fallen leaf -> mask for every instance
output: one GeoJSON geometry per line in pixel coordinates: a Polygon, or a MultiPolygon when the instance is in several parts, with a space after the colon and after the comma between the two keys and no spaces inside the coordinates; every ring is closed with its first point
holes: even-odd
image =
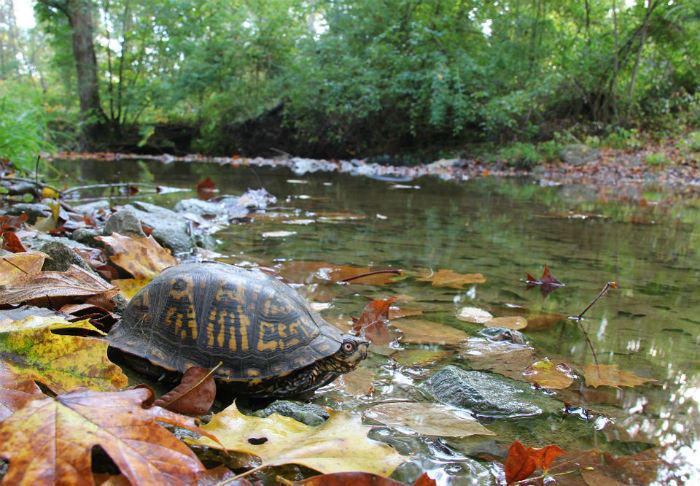
{"type": "Polygon", "coordinates": [[[0,363],[0,422],[12,415],[15,411],[21,408],[30,401],[39,398],[46,398],[38,386],[32,379],[15,372],[12,368],[1,362],[0,363]]]}
{"type": "Polygon", "coordinates": [[[216,184],[208,176],[205,180],[201,181],[196,184],[196,192],[198,198],[204,200],[208,200],[212,198],[218,192],[216,188],[216,184]]]}
{"type": "Polygon", "coordinates": [[[20,282],[26,281],[41,273],[44,262],[47,255],[40,252],[23,252],[9,255],[0,256],[0,285],[7,286],[19,285],[20,282]]]}
{"type": "Polygon", "coordinates": [[[482,425],[466,411],[440,404],[412,402],[396,402],[376,405],[364,411],[364,416],[393,427],[405,427],[426,436],[450,437],[465,437],[473,435],[497,435],[482,425]]]}
{"type": "Polygon", "coordinates": [[[60,318],[50,318],[31,317],[0,326],[0,359],[16,373],[44,384],[56,393],[62,393],[80,386],[106,391],[117,390],[127,385],[128,381],[120,368],[107,359],[107,342],[97,338],[54,334],[50,329],[86,329],[96,331],[98,330],[87,321],[72,323],[60,318]]]}
{"type": "Polygon", "coordinates": [[[75,265],[70,265],[65,272],[42,272],[29,276],[26,280],[17,279],[11,284],[6,285],[0,297],[0,304],[12,304],[27,303],[41,305],[48,307],[58,308],[78,297],[87,297],[98,296],[106,301],[119,291],[99,277],[75,265]]]}
{"type": "Polygon", "coordinates": [[[338,379],[333,382],[332,387],[339,389],[348,394],[354,396],[370,396],[373,390],[373,382],[375,377],[375,373],[369,369],[362,367],[358,367],[358,368],[348,373],[341,375],[338,379]]]}
{"type": "Polygon", "coordinates": [[[130,300],[153,279],[140,276],[139,278],[123,279],[115,279],[110,282],[118,288],[120,293],[125,299],[130,300]]]}
{"type": "Polygon", "coordinates": [[[528,325],[528,321],[524,317],[518,316],[509,316],[505,317],[497,317],[493,318],[488,321],[482,324],[486,327],[501,327],[513,330],[518,330],[526,328],[528,325]]]}
{"type": "Polygon", "coordinates": [[[18,216],[4,215],[0,215],[0,231],[14,231],[20,229],[23,224],[28,220],[28,215],[23,212],[18,216]]]}
{"type": "Polygon", "coordinates": [[[425,368],[454,354],[454,352],[449,350],[413,349],[405,349],[396,352],[390,356],[400,365],[419,368],[425,368]]]}
{"type": "Polygon", "coordinates": [[[280,267],[280,273],[290,279],[306,283],[335,283],[344,281],[348,281],[353,284],[360,284],[382,286],[391,282],[399,271],[397,270],[391,270],[391,272],[377,273],[370,275],[364,275],[372,272],[371,267],[358,267],[346,265],[336,265],[324,262],[312,261],[293,261],[282,263],[280,267]]]}
{"type": "Polygon", "coordinates": [[[420,274],[416,276],[416,280],[419,281],[431,282],[433,287],[448,287],[458,289],[462,289],[465,284],[474,284],[485,283],[486,281],[482,274],[478,273],[464,274],[460,274],[448,269],[441,269],[436,272],[429,270],[425,270],[420,274]]]}
{"type": "Polygon", "coordinates": [[[214,401],[216,394],[216,384],[211,370],[195,366],[192,366],[184,372],[179,385],[169,392],[155,400],[154,405],[164,408],[177,413],[189,415],[202,415],[209,411],[214,401]]]}
{"type": "Polygon", "coordinates": [[[513,343],[509,341],[494,341],[477,337],[471,337],[461,347],[464,351],[460,354],[461,358],[468,360],[470,367],[476,370],[488,370],[516,380],[522,380],[522,373],[533,360],[534,349],[526,345],[513,343]]]}
{"type": "Polygon", "coordinates": [[[114,233],[110,236],[95,237],[100,241],[109,246],[114,254],[109,257],[111,261],[127,271],[136,278],[152,279],[164,269],[178,264],[179,262],[171,253],[169,249],[164,248],[151,236],[144,238],[136,238],[114,233]]]}
{"type": "Polygon", "coordinates": [[[26,252],[27,250],[23,245],[17,236],[13,231],[4,231],[2,234],[3,243],[2,244],[2,249],[9,251],[13,253],[17,253],[26,252]]]}
{"type": "Polygon", "coordinates": [[[584,372],[586,386],[591,386],[595,388],[606,385],[618,388],[622,386],[632,387],[649,382],[654,382],[657,380],[650,378],[646,378],[640,377],[632,372],[619,369],[617,364],[608,365],[602,364],[597,365],[590,363],[584,367],[583,374],[584,372]]]}
{"type": "Polygon", "coordinates": [[[505,465],[505,471],[506,483],[511,484],[526,479],[538,468],[542,470],[546,473],[549,469],[553,460],[557,457],[565,453],[562,449],[555,445],[549,445],[543,448],[525,448],[519,441],[514,441],[509,448],[508,454],[505,465]]]}
{"type": "Polygon", "coordinates": [[[337,473],[326,474],[315,476],[299,481],[291,483],[290,486],[406,486],[405,483],[374,474],[363,472],[335,472],[337,473]]]}
{"type": "MultiPolygon", "coordinates": [[[[392,306],[389,310],[389,314],[388,316],[389,320],[393,320],[408,317],[413,317],[424,314],[422,310],[405,308],[398,308],[392,306]]],[[[396,298],[393,300],[396,301],[396,298]]]]}
{"type": "Polygon", "coordinates": [[[184,423],[181,417],[161,409],[143,410],[142,404],[149,393],[146,389],[134,389],[121,392],[105,393],[77,389],[64,395],[31,402],[0,424],[0,454],[10,461],[9,469],[0,484],[17,486],[44,485],[94,485],[91,469],[91,451],[94,446],[101,446],[133,486],[163,484],[183,486],[193,484],[199,472],[204,471],[204,467],[189,448],[164,428],[156,423],[156,419],[165,419],[170,423],[184,423]]]}
{"type": "Polygon", "coordinates": [[[538,286],[540,287],[543,297],[547,297],[552,292],[558,288],[564,286],[562,283],[555,278],[549,269],[546,263],[543,274],[540,280],[535,279],[532,275],[526,272],[526,290],[538,286]]]}
{"type": "Polygon", "coordinates": [[[352,330],[362,336],[366,338],[373,344],[378,345],[382,345],[390,343],[395,338],[389,333],[388,324],[389,309],[394,300],[393,298],[375,300],[369,303],[364,309],[360,318],[355,321],[352,330]]]}
{"type": "Polygon", "coordinates": [[[440,323],[419,319],[411,319],[406,318],[391,322],[391,325],[401,330],[403,334],[399,340],[404,343],[423,344],[431,344],[452,345],[460,343],[466,340],[469,336],[463,331],[440,323]]]}
{"type": "MultiPolygon", "coordinates": [[[[220,438],[226,449],[254,454],[261,458],[263,466],[270,466],[288,464],[299,464],[324,473],[355,471],[367,472],[387,476],[405,459],[388,445],[367,438],[367,434],[371,427],[362,425],[360,417],[344,411],[330,411],[330,418],[321,425],[316,427],[306,425],[291,418],[274,414],[264,418],[245,416],[238,411],[235,402],[223,411],[213,416],[212,421],[201,428],[220,438]]],[[[215,448],[222,448],[210,439],[203,437],[189,442],[215,448]]]]}
{"type": "Polygon", "coordinates": [[[495,317],[490,313],[482,309],[475,307],[464,307],[459,310],[457,317],[460,320],[473,323],[483,324],[493,319],[495,317]]]}
{"type": "Polygon", "coordinates": [[[530,382],[546,389],[565,389],[571,385],[576,377],[572,369],[568,366],[562,363],[555,363],[546,359],[533,363],[521,374],[530,382]]]}

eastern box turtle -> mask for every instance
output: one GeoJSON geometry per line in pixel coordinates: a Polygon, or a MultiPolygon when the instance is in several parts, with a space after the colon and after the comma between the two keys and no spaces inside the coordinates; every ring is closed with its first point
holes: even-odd
{"type": "Polygon", "coordinates": [[[226,385],[234,394],[264,397],[283,397],[315,390],[354,368],[367,354],[368,343],[359,337],[345,335],[321,318],[295,290],[276,279],[261,272],[219,263],[194,263],[178,265],[165,270],[139,292],[130,302],[121,319],[107,336],[111,346],[133,357],[144,358],[162,373],[162,369],[181,373],[193,365],[211,369],[222,363],[214,373],[218,385],[226,385]]]}

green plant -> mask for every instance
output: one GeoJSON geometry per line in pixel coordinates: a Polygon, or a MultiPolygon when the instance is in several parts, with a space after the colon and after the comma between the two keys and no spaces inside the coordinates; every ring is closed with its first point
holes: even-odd
{"type": "Polygon", "coordinates": [[[615,127],[615,129],[605,137],[603,144],[616,149],[635,149],[640,148],[643,146],[638,129],[635,128],[629,129],[622,127],[615,127]]]}
{"type": "Polygon", "coordinates": [[[649,154],[645,157],[645,162],[651,165],[663,165],[669,163],[670,161],[666,155],[662,152],[657,152],[649,154]]]}
{"type": "Polygon", "coordinates": [[[532,144],[528,143],[517,142],[509,146],[502,148],[499,152],[498,158],[517,168],[526,169],[532,169],[542,157],[540,155],[536,147],[532,144]]]}

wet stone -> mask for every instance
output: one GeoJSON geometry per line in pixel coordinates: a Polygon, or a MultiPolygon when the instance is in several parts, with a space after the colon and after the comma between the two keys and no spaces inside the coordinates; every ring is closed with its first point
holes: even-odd
{"type": "Polygon", "coordinates": [[[182,216],[171,210],[147,203],[138,201],[131,204],[125,207],[131,209],[141,223],[153,229],[152,236],[164,245],[172,250],[176,253],[188,253],[192,251],[194,247],[194,242],[188,231],[188,223],[182,216]]]}
{"type": "Polygon", "coordinates": [[[100,211],[106,211],[110,210],[110,203],[106,200],[101,200],[74,206],[73,209],[77,212],[84,214],[88,214],[100,211]]]}
{"type": "Polygon", "coordinates": [[[516,344],[525,344],[526,340],[524,336],[521,332],[501,327],[488,327],[477,332],[477,335],[491,341],[507,341],[516,344]]]}
{"type": "Polygon", "coordinates": [[[5,214],[13,216],[18,216],[25,212],[28,218],[27,221],[30,224],[36,224],[37,218],[44,217],[48,217],[52,215],[51,209],[48,205],[41,203],[18,203],[8,208],[5,212],[5,214]]]}
{"type": "Polygon", "coordinates": [[[525,417],[558,412],[560,406],[557,401],[540,394],[529,385],[494,374],[477,371],[469,371],[450,365],[442,369],[421,385],[422,389],[439,401],[457,407],[470,410],[477,416],[496,417],[525,417]]]}
{"type": "Polygon", "coordinates": [[[272,414],[277,413],[284,416],[289,417],[310,426],[317,426],[325,422],[330,416],[328,412],[320,405],[310,404],[287,400],[277,400],[265,408],[257,411],[253,415],[259,417],[266,417],[272,414]]]}
{"type": "Polygon", "coordinates": [[[219,218],[226,217],[228,213],[226,206],[218,203],[200,200],[201,199],[185,199],[176,203],[174,210],[179,213],[191,213],[203,217],[219,218]]]}
{"type": "Polygon", "coordinates": [[[141,223],[133,210],[129,207],[125,207],[112,214],[107,220],[103,230],[103,234],[108,236],[114,233],[118,233],[122,235],[138,238],[145,238],[146,236],[142,228],[141,223]]]}
{"type": "Polygon", "coordinates": [[[58,271],[63,272],[67,270],[70,265],[75,265],[80,267],[89,272],[94,273],[92,269],[81,256],[76,253],[72,248],[60,241],[49,241],[42,245],[39,249],[51,257],[45,260],[43,267],[43,271],[58,271]]]}

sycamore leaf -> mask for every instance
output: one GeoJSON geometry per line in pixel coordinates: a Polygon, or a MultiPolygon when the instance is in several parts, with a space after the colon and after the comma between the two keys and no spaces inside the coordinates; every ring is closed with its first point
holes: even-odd
{"type": "Polygon", "coordinates": [[[23,252],[21,253],[14,253],[10,255],[0,256],[0,285],[7,286],[11,286],[16,285],[21,282],[24,282],[41,273],[41,269],[47,256],[46,254],[39,252],[23,252]]]}
{"type": "Polygon", "coordinates": [[[76,297],[98,297],[104,300],[111,298],[118,292],[116,288],[106,282],[99,277],[75,265],[71,265],[65,272],[41,272],[24,281],[16,281],[6,286],[0,297],[0,305],[24,303],[43,304],[48,307],[54,307],[59,308],[64,304],[76,297]]]}
{"type": "Polygon", "coordinates": [[[619,369],[617,364],[608,365],[602,364],[597,365],[590,363],[584,367],[584,373],[586,386],[591,386],[595,388],[605,385],[618,388],[622,386],[632,387],[643,384],[647,382],[654,382],[657,380],[650,378],[646,378],[640,377],[632,372],[619,369]]]}
{"type": "Polygon", "coordinates": [[[364,412],[364,416],[387,425],[395,427],[406,427],[426,436],[453,437],[465,437],[473,435],[497,435],[481,425],[475,418],[463,410],[440,404],[412,402],[396,402],[376,405],[364,412]]]}
{"type": "Polygon", "coordinates": [[[476,370],[489,370],[517,380],[522,380],[522,372],[533,360],[534,349],[526,345],[513,343],[509,341],[494,341],[478,337],[472,337],[460,347],[464,350],[460,357],[467,360],[472,368],[476,370]]]}
{"type": "Polygon", "coordinates": [[[117,390],[127,385],[128,380],[119,367],[107,360],[107,342],[97,338],[77,336],[52,334],[51,329],[79,328],[97,331],[88,321],[70,323],[60,318],[47,318],[31,317],[20,321],[4,324],[0,328],[0,359],[16,373],[44,384],[56,393],[61,393],[80,386],[106,391],[117,390]]]}
{"type": "MultiPolygon", "coordinates": [[[[241,414],[234,403],[227,408],[214,416],[210,422],[202,428],[219,438],[226,449],[253,454],[261,458],[263,466],[271,466],[287,464],[298,464],[326,473],[349,471],[361,471],[387,476],[405,459],[388,445],[367,438],[367,434],[371,427],[362,425],[360,417],[344,411],[332,411],[329,419],[318,427],[308,426],[291,418],[274,414],[264,418],[253,417],[241,414]]],[[[209,439],[204,437],[189,442],[216,448],[222,447],[209,439]]]]}
{"type": "Polygon", "coordinates": [[[514,441],[509,448],[508,454],[505,465],[505,473],[506,481],[509,485],[527,478],[538,468],[547,473],[553,460],[557,457],[565,453],[562,449],[555,445],[549,445],[543,448],[525,448],[519,441],[514,441]]]}
{"type": "Polygon", "coordinates": [[[164,248],[151,236],[144,238],[136,238],[114,233],[110,236],[96,237],[110,247],[114,254],[109,257],[111,261],[127,271],[136,278],[152,279],[164,269],[178,264],[179,262],[168,249],[164,248]]]}
{"type": "Polygon", "coordinates": [[[403,334],[399,340],[404,343],[423,344],[434,344],[451,345],[460,343],[466,340],[468,336],[464,331],[440,323],[419,319],[411,319],[406,318],[391,322],[393,326],[401,330],[403,334]]]}
{"type": "Polygon", "coordinates": [[[216,394],[216,385],[213,377],[212,370],[201,368],[193,365],[184,372],[179,385],[169,392],[163,395],[154,402],[154,405],[167,409],[174,412],[189,415],[203,415],[209,410],[214,401],[216,394]]]}
{"type": "Polygon", "coordinates": [[[0,424],[0,455],[10,460],[9,470],[0,484],[16,486],[33,485],[94,486],[91,468],[91,451],[94,446],[99,446],[106,452],[127,478],[132,486],[161,484],[176,485],[189,485],[195,483],[197,473],[204,471],[204,467],[188,447],[165,429],[156,423],[156,419],[164,419],[169,423],[183,423],[184,418],[158,408],[146,410],[141,405],[151,392],[142,388],[119,392],[103,393],[80,389],[52,398],[32,401],[0,424]]]}
{"type": "Polygon", "coordinates": [[[0,361],[0,422],[12,415],[15,411],[21,408],[28,402],[35,399],[47,397],[41,391],[34,381],[12,370],[13,369],[0,361]]]}
{"type": "Polygon", "coordinates": [[[478,273],[466,274],[460,274],[448,269],[441,269],[436,272],[429,270],[424,270],[420,275],[416,276],[416,280],[421,281],[431,282],[433,287],[448,287],[458,289],[462,289],[465,284],[474,284],[485,283],[486,281],[482,274],[478,273]]]}
{"type": "Polygon", "coordinates": [[[575,375],[572,369],[568,366],[562,363],[555,363],[547,359],[530,364],[531,365],[523,372],[523,376],[530,382],[546,389],[564,389],[570,386],[575,379],[575,375]]]}

